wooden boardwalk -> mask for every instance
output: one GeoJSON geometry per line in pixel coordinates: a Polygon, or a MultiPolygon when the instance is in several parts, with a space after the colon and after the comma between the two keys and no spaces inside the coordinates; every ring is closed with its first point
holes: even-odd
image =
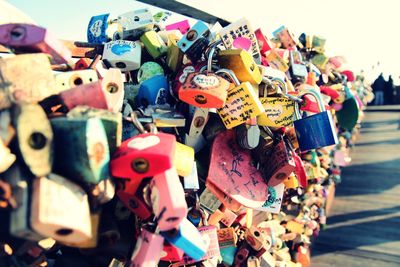
{"type": "Polygon", "coordinates": [[[353,163],[342,171],[342,183],[338,185],[335,198],[331,212],[328,218],[328,225],[326,230],[322,231],[313,248],[312,267],[342,266],[346,267],[355,266],[369,267],[377,266],[381,267],[400,266],[400,128],[399,130],[400,112],[379,111],[367,112],[363,123],[361,133],[352,152],[353,163]]]}

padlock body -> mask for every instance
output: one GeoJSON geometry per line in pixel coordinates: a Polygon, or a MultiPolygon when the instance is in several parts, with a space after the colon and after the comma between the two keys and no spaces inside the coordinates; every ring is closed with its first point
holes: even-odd
{"type": "Polygon", "coordinates": [[[110,14],[104,14],[102,15],[92,16],[89,22],[87,30],[87,38],[89,43],[102,44],[108,41],[107,35],[106,32],[108,25],[108,18],[110,14]]]}
{"type": "Polygon", "coordinates": [[[148,53],[155,59],[160,58],[160,57],[165,55],[167,51],[167,46],[165,43],[161,38],[154,30],[146,32],[140,37],[140,39],[144,45],[148,53]]]}
{"type": "Polygon", "coordinates": [[[145,229],[143,229],[138,239],[137,239],[135,248],[131,257],[130,267],[153,266],[157,266],[160,259],[163,247],[164,238],[160,235],[150,232],[145,229]]]}
{"type": "Polygon", "coordinates": [[[171,102],[171,96],[169,90],[169,86],[168,79],[163,75],[156,75],[145,81],[141,83],[138,94],[136,98],[137,104],[139,106],[147,107],[149,105],[163,105],[167,104],[171,102]]]}
{"type": "Polygon", "coordinates": [[[118,41],[113,41],[109,42],[104,45],[103,57],[103,61],[107,61],[111,67],[118,68],[123,72],[132,71],[140,68],[141,62],[141,47],[140,42],[136,41],[116,40],[118,41]]]}
{"type": "Polygon", "coordinates": [[[55,75],[55,79],[57,92],[65,91],[65,90],[78,86],[82,84],[86,84],[90,83],[95,82],[99,79],[98,78],[96,71],[91,69],[86,69],[88,70],[80,70],[67,72],[59,73],[55,75]]]}

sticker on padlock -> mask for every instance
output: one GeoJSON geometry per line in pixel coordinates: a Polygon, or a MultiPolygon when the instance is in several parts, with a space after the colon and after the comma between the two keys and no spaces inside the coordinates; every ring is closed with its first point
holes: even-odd
{"type": "Polygon", "coordinates": [[[44,236],[51,237],[59,242],[74,243],[79,243],[91,238],[91,228],[89,204],[87,196],[83,189],[64,178],[55,174],[51,174],[47,177],[36,178],[33,182],[31,213],[31,225],[35,230],[44,236]],[[79,216],[79,222],[76,220],[79,216]]]}
{"type": "Polygon", "coordinates": [[[197,261],[201,260],[206,254],[208,247],[210,243],[206,241],[198,230],[191,222],[184,218],[180,224],[179,229],[175,229],[170,231],[165,232],[161,232],[161,235],[169,242],[175,246],[183,250],[186,255],[197,261]]]}
{"type": "Polygon", "coordinates": [[[146,177],[151,177],[172,168],[176,146],[176,139],[174,135],[162,133],[155,134],[151,133],[143,133],[124,141],[113,156],[110,165],[110,170],[113,176],[116,177],[132,179],[138,179],[146,177]]]}
{"type": "Polygon", "coordinates": [[[149,61],[141,65],[139,70],[137,76],[138,83],[141,83],[153,77],[153,76],[160,75],[164,76],[164,71],[162,67],[162,66],[155,62],[149,61]]]}
{"type": "Polygon", "coordinates": [[[167,77],[162,75],[156,75],[146,80],[140,84],[139,91],[136,97],[136,102],[137,106],[146,107],[149,105],[163,105],[171,103],[171,96],[169,90],[169,85],[167,77]]]}
{"type": "Polygon", "coordinates": [[[306,151],[322,147],[333,145],[338,143],[337,133],[335,127],[333,123],[332,115],[330,111],[326,111],[322,100],[318,92],[311,89],[301,91],[298,97],[302,97],[304,95],[310,94],[315,97],[319,106],[320,112],[316,114],[303,118],[302,118],[297,104],[296,107],[296,112],[297,120],[294,121],[294,126],[296,133],[297,138],[299,145],[301,151],[306,151]]]}
{"type": "Polygon", "coordinates": [[[195,155],[193,148],[177,142],[176,145],[174,160],[174,165],[180,177],[181,176],[187,176],[191,174],[193,168],[194,158],[194,153],[195,155]]]}
{"type": "Polygon", "coordinates": [[[179,21],[165,26],[165,28],[167,31],[174,30],[178,30],[182,33],[180,34],[186,34],[186,32],[190,29],[190,25],[188,20],[186,18],[185,20],[179,21]]]}
{"type": "Polygon", "coordinates": [[[78,106],[73,109],[67,113],[67,117],[72,118],[80,118],[84,119],[91,118],[96,118],[96,117],[100,118],[104,127],[106,134],[108,142],[110,155],[111,156],[121,144],[122,138],[122,114],[118,112],[119,113],[109,111],[104,109],[96,109],[85,106],[78,106]]]}
{"type": "Polygon", "coordinates": [[[283,197],[285,186],[283,183],[281,183],[273,187],[271,186],[268,187],[268,198],[266,202],[260,207],[256,208],[255,209],[259,211],[275,213],[276,214],[280,212],[283,199],[283,197]]]}
{"type": "Polygon", "coordinates": [[[118,40],[116,41],[112,41],[105,44],[104,47],[103,56],[102,54],[103,63],[105,63],[106,67],[112,67],[120,69],[123,72],[131,71],[139,69],[141,64],[141,46],[139,41],[133,42],[134,41],[118,40]]]}
{"type": "Polygon", "coordinates": [[[249,82],[252,84],[260,84],[262,80],[261,74],[259,69],[256,63],[248,52],[242,49],[234,49],[232,50],[223,50],[219,52],[217,58],[219,63],[221,67],[232,70],[241,82],[249,82]]]}
{"type": "Polygon", "coordinates": [[[153,17],[151,11],[147,8],[143,8],[145,9],[140,9],[122,14],[118,16],[118,21],[122,26],[123,30],[122,39],[127,40],[133,40],[139,37],[145,32],[152,30],[154,26],[154,22],[153,17]]]}
{"type": "Polygon", "coordinates": [[[153,233],[143,228],[136,242],[135,248],[132,254],[129,266],[132,267],[153,266],[157,266],[161,256],[162,255],[164,238],[160,235],[156,233],[153,233]]]}
{"type": "Polygon", "coordinates": [[[51,171],[53,160],[53,132],[49,121],[48,120],[46,115],[40,106],[36,104],[22,104],[20,105],[15,105],[12,110],[13,118],[13,124],[17,134],[17,144],[18,150],[21,155],[23,160],[33,174],[38,177],[47,175],[51,171]]]}
{"type": "Polygon", "coordinates": [[[119,69],[111,68],[106,71],[103,77],[102,82],[101,80],[104,95],[108,106],[111,111],[117,112],[121,111],[123,103],[124,97],[124,90],[123,77],[121,72],[119,69]]]}
{"type": "Polygon", "coordinates": [[[151,196],[151,201],[154,213],[157,218],[157,223],[159,231],[168,231],[178,227],[181,221],[186,217],[188,210],[187,204],[185,198],[185,194],[176,170],[175,168],[171,168],[163,173],[155,175],[150,184],[151,196]]]}
{"type": "Polygon", "coordinates": [[[179,40],[177,44],[181,51],[187,55],[187,56],[192,62],[194,64],[201,59],[202,55],[209,43],[209,36],[210,32],[208,26],[203,22],[199,20],[194,26],[190,28],[188,32],[179,40]]]}
{"type": "Polygon", "coordinates": [[[55,83],[48,57],[44,54],[26,54],[13,57],[5,58],[0,58],[0,73],[2,78],[0,80],[0,109],[3,109],[11,107],[12,103],[35,103],[53,94],[54,94],[55,83]],[[35,65],[35,69],[31,67],[35,65]]]}
{"type": "Polygon", "coordinates": [[[0,44],[4,45],[13,49],[16,54],[23,53],[30,53],[34,52],[41,53],[45,53],[50,55],[54,64],[61,64],[68,63],[71,59],[71,51],[66,47],[46,29],[32,24],[21,24],[14,23],[10,24],[4,24],[0,26],[0,44]]]}
{"type": "Polygon", "coordinates": [[[153,30],[145,32],[140,38],[140,40],[144,45],[144,46],[147,51],[153,58],[153,59],[157,59],[163,56],[167,53],[167,45],[161,38],[154,30],[153,30]]]}
{"type": "Polygon", "coordinates": [[[178,97],[180,88],[182,87],[186,80],[188,75],[191,73],[198,72],[200,72],[201,67],[200,65],[186,64],[185,64],[178,70],[173,83],[172,90],[175,96],[178,97]]]}
{"type": "Polygon", "coordinates": [[[95,82],[99,79],[98,78],[96,71],[91,69],[86,69],[88,70],[82,70],[66,72],[56,74],[55,77],[56,87],[57,93],[84,84],[95,82]]]}
{"type": "Polygon", "coordinates": [[[79,119],[77,118],[56,118],[51,120],[51,124],[54,132],[54,144],[55,158],[53,168],[54,172],[76,181],[93,184],[97,184],[102,180],[109,178],[109,164],[110,158],[108,141],[102,121],[98,118],[79,119]]]}
{"type": "Polygon", "coordinates": [[[245,206],[250,208],[259,207],[267,200],[268,196],[267,186],[260,173],[251,163],[251,158],[250,151],[241,149],[236,143],[234,132],[229,130],[217,135],[212,146],[210,165],[207,180],[207,182],[212,184],[236,201],[245,206]]]}
{"type": "Polygon", "coordinates": [[[235,247],[238,241],[238,238],[234,228],[230,227],[228,228],[224,228],[218,229],[217,233],[218,235],[218,240],[220,248],[230,247],[233,246],[235,247]]]}
{"type": "Polygon", "coordinates": [[[67,108],[67,110],[70,110],[77,106],[89,106],[94,108],[103,109],[108,109],[106,98],[103,90],[101,81],[96,81],[98,82],[94,82],[77,86],[68,90],[62,91],[59,95],[61,100],[61,104],[67,108]]]}
{"type": "Polygon", "coordinates": [[[268,50],[266,57],[267,60],[270,66],[270,67],[274,68],[283,72],[285,72],[289,70],[289,66],[285,60],[278,54],[277,49],[273,49],[269,51],[268,50]]]}
{"type": "Polygon", "coordinates": [[[257,64],[261,64],[261,56],[259,47],[256,36],[249,22],[246,18],[242,18],[230,24],[222,29],[219,33],[224,44],[227,49],[232,49],[234,40],[238,37],[243,37],[251,40],[251,54],[257,64]]]}
{"type": "Polygon", "coordinates": [[[222,108],[217,109],[217,111],[224,124],[227,129],[230,129],[241,124],[245,122],[249,119],[253,118],[259,115],[265,111],[259,99],[257,94],[251,84],[247,82],[240,83],[232,73],[224,70],[223,73],[227,74],[231,78],[235,85],[236,86],[228,90],[227,98],[225,104],[222,108]]]}
{"type": "Polygon", "coordinates": [[[87,29],[87,38],[89,43],[102,44],[108,41],[109,39],[107,35],[108,19],[110,14],[104,14],[102,15],[92,16],[89,22],[87,29]]]}

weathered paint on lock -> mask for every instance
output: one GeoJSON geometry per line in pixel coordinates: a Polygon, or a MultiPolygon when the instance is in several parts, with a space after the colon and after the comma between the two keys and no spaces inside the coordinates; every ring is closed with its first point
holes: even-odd
{"type": "Polygon", "coordinates": [[[139,41],[134,41],[119,40],[115,41],[111,41],[105,44],[103,54],[102,56],[103,62],[107,62],[106,67],[112,67],[120,69],[123,72],[132,71],[140,68],[141,62],[141,46],[139,41]]]}
{"type": "Polygon", "coordinates": [[[160,232],[163,237],[169,242],[175,246],[183,250],[185,254],[197,261],[201,260],[204,255],[206,254],[208,245],[209,243],[204,240],[201,234],[197,228],[189,221],[185,217],[179,226],[179,229],[175,229],[170,231],[164,232],[160,232]]]}
{"type": "Polygon", "coordinates": [[[265,110],[266,111],[257,117],[257,121],[258,125],[262,126],[279,127],[284,127],[293,125],[295,106],[295,102],[287,98],[283,97],[266,97],[264,98],[259,98],[265,110]]]}
{"type": "Polygon", "coordinates": [[[239,37],[248,38],[251,42],[251,49],[250,53],[257,64],[261,64],[261,56],[259,47],[256,36],[250,23],[246,18],[242,18],[225,27],[218,32],[224,45],[227,49],[231,49],[235,47],[233,47],[234,40],[239,37]]]}
{"type": "Polygon", "coordinates": [[[229,69],[233,71],[241,83],[242,82],[249,82],[252,84],[260,84],[262,80],[261,74],[259,68],[254,60],[248,52],[242,49],[233,49],[231,50],[224,50],[219,52],[217,58],[219,63],[221,67],[229,69]]]}
{"type": "Polygon", "coordinates": [[[33,174],[38,177],[48,175],[52,169],[53,159],[53,140],[54,138],[52,129],[49,121],[43,109],[38,104],[23,104],[19,105],[15,105],[12,111],[13,119],[13,124],[16,130],[18,143],[17,145],[23,160],[33,174]]]}
{"type": "Polygon", "coordinates": [[[234,131],[226,131],[217,135],[212,146],[210,165],[207,182],[212,184],[236,201],[245,206],[250,208],[259,207],[267,200],[268,196],[267,186],[260,173],[251,163],[251,158],[250,151],[241,149],[236,143],[234,131]]]}
{"type": "Polygon", "coordinates": [[[171,102],[171,96],[169,90],[169,85],[168,80],[166,76],[160,75],[156,75],[140,84],[139,91],[136,97],[137,106],[147,107],[149,105],[163,105],[167,104],[171,102]]]}
{"type": "Polygon", "coordinates": [[[157,226],[160,231],[167,231],[178,227],[182,220],[187,216],[188,208],[186,203],[184,190],[180,181],[179,177],[175,168],[171,168],[163,173],[154,176],[154,177],[150,183],[151,197],[151,202],[155,216],[157,217],[157,226]]]}
{"type": "Polygon", "coordinates": [[[34,52],[41,53],[45,53],[50,55],[54,64],[61,64],[68,63],[71,59],[71,51],[66,47],[46,29],[32,24],[23,24],[13,23],[11,24],[6,24],[0,25],[0,43],[8,47],[13,48],[16,53],[30,53],[34,52]]]}
{"type": "Polygon", "coordinates": [[[55,76],[55,80],[57,93],[58,93],[83,84],[86,84],[98,81],[98,77],[96,71],[91,69],[86,69],[88,70],[81,70],[66,72],[61,72],[56,74],[55,76]]]}
{"type": "Polygon", "coordinates": [[[44,236],[50,237],[60,242],[64,242],[72,244],[84,242],[92,238],[89,204],[87,195],[83,189],[73,183],[62,177],[51,173],[48,177],[41,177],[34,179],[33,184],[31,210],[31,225],[36,231],[44,236]]]}
{"type": "Polygon", "coordinates": [[[163,246],[164,238],[160,235],[149,231],[143,228],[136,242],[136,245],[131,257],[130,267],[153,266],[157,266],[161,256],[163,250],[163,246]]]}
{"type": "Polygon", "coordinates": [[[102,86],[101,81],[96,81],[98,82],[94,82],[87,84],[83,84],[62,92],[59,95],[62,101],[62,104],[69,110],[70,110],[77,106],[89,106],[94,108],[103,109],[108,109],[107,103],[102,86]]]}
{"type": "Polygon", "coordinates": [[[162,66],[155,62],[149,61],[147,62],[146,62],[141,65],[139,70],[137,76],[138,83],[141,83],[157,75],[164,75],[164,71],[162,67],[162,66]]]}
{"type": "Polygon", "coordinates": [[[87,29],[87,38],[89,43],[93,43],[100,44],[104,43],[108,41],[108,38],[106,33],[108,25],[108,18],[110,14],[104,14],[102,15],[92,16],[89,22],[87,29]]]}
{"type": "Polygon", "coordinates": [[[12,103],[35,103],[55,93],[54,89],[55,85],[54,77],[52,73],[51,66],[47,55],[39,53],[40,54],[30,54],[18,55],[14,57],[4,58],[0,58],[0,109],[5,109],[11,107],[12,103]],[[35,69],[31,67],[35,65],[35,69]]]}
{"type": "Polygon", "coordinates": [[[179,99],[182,101],[194,106],[202,108],[221,108],[224,106],[227,96],[227,92],[229,88],[230,84],[227,80],[215,74],[211,73],[201,73],[196,72],[192,73],[189,73],[185,81],[179,90],[179,99]]]}
{"type": "Polygon", "coordinates": [[[150,55],[155,59],[157,59],[163,56],[167,53],[167,46],[166,44],[156,32],[152,30],[153,31],[148,31],[143,34],[140,38],[145,47],[145,48],[150,55]]]}
{"type": "Polygon", "coordinates": [[[72,118],[57,118],[51,120],[52,127],[54,132],[55,159],[53,168],[54,172],[74,180],[87,183],[96,184],[105,179],[109,178],[109,163],[110,159],[109,148],[106,133],[103,124],[99,118],[78,119],[72,118]]]}

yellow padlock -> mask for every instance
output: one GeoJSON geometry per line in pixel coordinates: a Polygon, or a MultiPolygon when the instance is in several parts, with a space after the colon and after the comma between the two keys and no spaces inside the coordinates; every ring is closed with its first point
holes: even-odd
{"type": "Polygon", "coordinates": [[[148,53],[155,59],[159,58],[167,53],[167,46],[163,40],[161,38],[156,32],[152,30],[153,31],[148,31],[143,34],[140,38],[140,39],[143,43],[148,53]]]}
{"type": "Polygon", "coordinates": [[[271,67],[272,67],[281,71],[285,72],[289,70],[289,66],[285,61],[284,59],[280,57],[278,53],[274,50],[270,50],[267,55],[266,58],[271,67]]]}
{"type": "Polygon", "coordinates": [[[177,171],[179,176],[186,176],[190,175],[193,167],[194,161],[194,149],[191,147],[177,142],[174,159],[174,165],[177,171]]]}
{"type": "Polygon", "coordinates": [[[257,121],[258,125],[262,126],[277,127],[284,127],[293,125],[295,106],[295,102],[287,98],[283,97],[265,97],[263,98],[259,98],[265,110],[266,111],[257,117],[257,121]]]}
{"type": "Polygon", "coordinates": [[[231,50],[226,50],[220,51],[217,57],[219,63],[222,68],[226,68],[232,70],[238,78],[240,82],[249,82],[252,84],[260,84],[262,80],[262,77],[259,69],[252,56],[246,51],[242,49],[233,49],[231,50]]]}
{"type": "Polygon", "coordinates": [[[304,231],[304,225],[293,220],[289,221],[288,221],[286,225],[286,229],[293,233],[302,234],[304,231]]]}
{"type": "Polygon", "coordinates": [[[177,44],[177,43],[180,39],[179,35],[173,34],[169,34],[168,37],[167,48],[167,52],[166,63],[170,69],[174,72],[176,72],[181,68],[184,54],[183,53],[179,48],[177,44]]]}
{"type": "Polygon", "coordinates": [[[299,187],[299,183],[297,177],[293,174],[291,175],[284,180],[284,184],[286,188],[297,188],[299,187]]]}

